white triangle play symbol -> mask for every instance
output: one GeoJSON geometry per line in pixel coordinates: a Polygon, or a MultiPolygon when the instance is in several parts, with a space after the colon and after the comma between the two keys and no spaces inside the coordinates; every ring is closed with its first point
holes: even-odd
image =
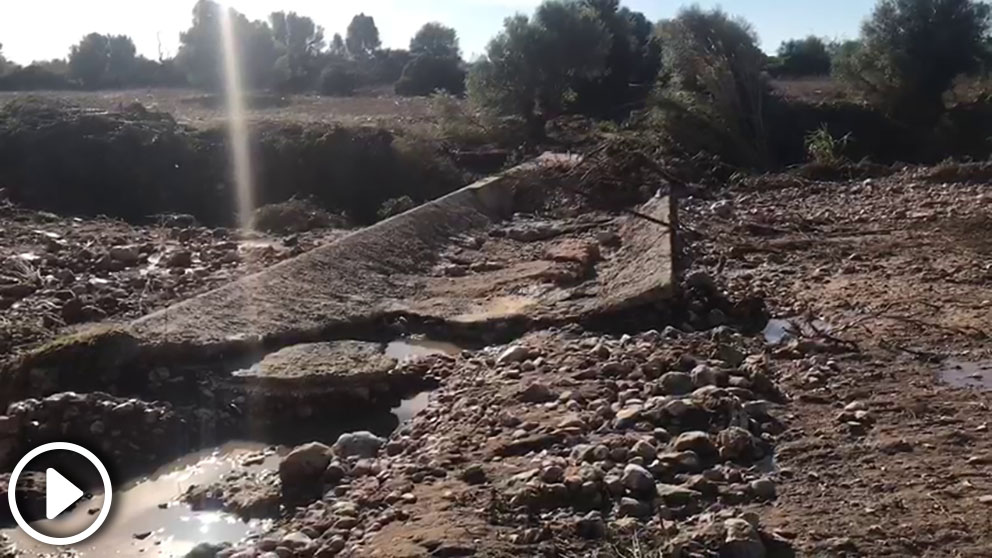
{"type": "Polygon", "coordinates": [[[77,501],[84,496],[84,492],[77,487],[56,470],[49,467],[46,472],[46,516],[49,520],[54,519],[77,501]]]}

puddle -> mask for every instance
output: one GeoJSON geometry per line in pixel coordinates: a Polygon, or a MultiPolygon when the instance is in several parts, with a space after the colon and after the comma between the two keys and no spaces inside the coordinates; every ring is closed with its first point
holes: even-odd
{"type": "Polygon", "coordinates": [[[940,379],[952,387],[961,388],[978,389],[984,391],[992,391],[992,361],[969,362],[950,359],[945,362],[945,366],[939,373],[940,379]]]}
{"type": "Polygon", "coordinates": [[[822,320],[816,319],[811,322],[808,322],[800,318],[794,318],[786,319],[779,318],[775,319],[770,319],[762,333],[767,343],[773,345],[779,345],[789,341],[795,338],[797,333],[801,332],[806,335],[814,335],[816,330],[823,331],[829,331],[831,328],[830,324],[822,320]]]}
{"type": "Polygon", "coordinates": [[[449,355],[456,355],[460,353],[462,348],[452,343],[427,339],[404,338],[406,339],[396,340],[388,343],[385,350],[385,355],[399,361],[410,360],[432,355],[446,354],[449,355]]]}
{"type": "MultiPolygon", "coordinates": [[[[91,557],[120,556],[183,557],[199,543],[233,543],[263,531],[266,524],[260,521],[244,522],[230,514],[213,511],[193,511],[187,504],[177,501],[190,485],[212,483],[239,466],[238,460],[249,454],[256,454],[268,447],[263,444],[248,442],[231,442],[223,446],[189,455],[164,466],[150,476],[129,483],[115,491],[111,514],[98,533],[80,544],[67,547],[78,555],[91,557]],[[135,539],[136,534],[152,533],[142,540],[135,539]]],[[[99,507],[103,494],[96,494],[91,501],[83,502],[64,517],[54,521],[39,521],[32,525],[49,534],[74,533],[94,520],[87,510],[99,507]]],[[[52,547],[36,542],[18,529],[2,530],[26,556],[51,555],[52,547]]],[[[273,453],[260,464],[242,468],[248,470],[276,469],[279,456],[273,453]]]]}
{"type": "Polygon", "coordinates": [[[399,420],[400,424],[408,422],[417,414],[426,408],[429,402],[429,398],[430,392],[425,391],[418,394],[401,402],[401,404],[391,410],[392,414],[399,420]]]}

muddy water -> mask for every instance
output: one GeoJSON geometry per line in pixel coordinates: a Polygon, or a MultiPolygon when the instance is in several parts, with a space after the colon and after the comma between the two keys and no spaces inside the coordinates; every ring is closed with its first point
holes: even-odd
{"type": "Polygon", "coordinates": [[[969,362],[951,359],[945,362],[944,367],[939,373],[940,379],[953,387],[962,388],[978,389],[984,391],[992,391],[992,361],[969,362]]]}
{"type": "MultiPolygon", "coordinates": [[[[148,476],[126,484],[115,492],[112,511],[107,521],[97,534],[82,543],[67,548],[80,556],[89,557],[117,556],[182,557],[200,543],[234,543],[263,531],[267,525],[262,521],[245,522],[230,514],[216,511],[195,511],[179,499],[192,484],[203,485],[217,481],[235,469],[249,471],[277,470],[280,454],[288,450],[259,443],[238,441],[191,454],[167,464],[148,476]],[[251,466],[243,464],[247,456],[252,456],[251,466]]],[[[95,494],[91,500],[83,501],[63,517],[53,521],[39,521],[32,525],[41,532],[57,536],[66,536],[81,531],[95,519],[90,510],[98,510],[103,500],[103,494],[95,494]]],[[[0,531],[8,536],[26,556],[51,556],[54,549],[35,541],[17,529],[5,529],[0,531]]],[[[402,425],[428,405],[429,392],[422,392],[401,402],[392,412],[402,425]]],[[[428,343],[402,349],[410,353],[435,354],[444,344],[428,343]]]]}
{"type": "MultiPolygon", "coordinates": [[[[238,463],[247,456],[265,451],[265,445],[251,442],[231,442],[223,446],[189,455],[166,465],[147,477],[131,482],[115,491],[111,515],[97,534],[80,544],[68,547],[80,556],[100,557],[115,556],[182,557],[199,543],[235,542],[263,530],[266,525],[261,521],[244,522],[230,514],[210,511],[195,511],[178,499],[191,485],[211,483],[237,468],[245,470],[276,469],[279,457],[271,449],[260,464],[244,467],[238,463]]],[[[95,516],[88,512],[101,506],[104,495],[96,493],[90,501],[83,501],[63,517],[50,521],[40,521],[33,524],[38,531],[59,536],[75,533],[89,525],[95,516]]],[[[17,529],[4,529],[4,533],[28,556],[39,556],[52,553],[54,549],[35,541],[17,529]]]]}

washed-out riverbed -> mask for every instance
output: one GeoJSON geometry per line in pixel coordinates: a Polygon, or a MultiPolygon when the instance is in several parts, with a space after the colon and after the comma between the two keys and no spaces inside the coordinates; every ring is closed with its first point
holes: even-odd
{"type": "MultiPolygon", "coordinates": [[[[251,441],[233,441],[220,446],[197,451],[164,465],[150,474],[127,483],[114,494],[112,511],[105,525],[90,539],[67,548],[80,556],[130,556],[139,554],[167,558],[184,556],[197,545],[203,543],[213,544],[234,543],[264,532],[268,522],[258,520],[244,521],[232,514],[220,511],[194,509],[181,498],[192,485],[206,485],[219,481],[226,475],[237,470],[256,473],[277,470],[284,448],[251,441]]],[[[60,518],[32,523],[42,533],[58,536],[67,536],[80,531],[91,523],[103,501],[103,494],[96,493],[60,518]]],[[[451,354],[462,350],[453,344],[428,340],[405,339],[388,343],[387,355],[400,361],[436,354],[451,354]]],[[[35,541],[17,528],[0,530],[23,552],[30,556],[53,556],[53,548],[35,541]]],[[[392,412],[400,424],[407,422],[428,404],[430,392],[422,392],[402,401],[392,412]]]]}

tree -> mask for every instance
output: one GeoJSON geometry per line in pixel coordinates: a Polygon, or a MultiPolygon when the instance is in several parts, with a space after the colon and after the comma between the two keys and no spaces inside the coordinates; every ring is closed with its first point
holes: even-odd
{"type": "Polygon", "coordinates": [[[395,85],[395,91],[398,95],[407,96],[426,96],[438,91],[444,91],[453,95],[462,95],[465,90],[465,79],[466,73],[461,67],[459,59],[451,56],[444,57],[422,54],[414,58],[404,67],[402,75],[395,85]]]}
{"type": "Polygon", "coordinates": [[[436,22],[430,22],[421,27],[410,42],[410,54],[416,57],[424,55],[444,59],[460,59],[461,55],[456,30],[436,22]]]}
{"type": "Polygon", "coordinates": [[[107,36],[97,33],[91,33],[83,37],[79,43],[71,47],[69,58],[69,73],[70,77],[77,80],[86,88],[96,88],[103,84],[104,78],[107,72],[109,55],[109,40],[107,36]]]}
{"type": "Polygon", "coordinates": [[[381,45],[379,33],[373,18],[362,13],[353,17],[347,29],[346,42],[347,50],[353,57],[360,58],[371,56],[381,45]]]}
{"type": "Polygon", "coordinates": [[[897,118],[909,123],[929,126],[936,122],[944,110],[943,96],[957,76],[979,73],[988,57],[987,44],[992,10],[988,4],[972,0],[880,0],[870,17],[863,23],[860,36],[860,47],[837,68],[837,74],[897,118]]]}
{"type": "Polygon", "coordinates": [[[811,35],[803,39],[795,39],[783,42],[778,49],[777,54],[779,61],[776,73],[780,75],[794,77],[805,76],[828,75],[831,69],[831,57],[826,43],[818,37],[811,35]]]}
{"type": "MultiPolygon", "coordinates": [[[[191,27],[180,35],[180,48],[176,58],[177,64],[186,72],[192,85],[218,90],[223,82],[223,44],[220,25],[221,7],[212,0],[199,0],[193,9],[193,21],[191,27]]],[[[274,68],[278,53],[270,27],[264,22],[250,21],[242,14],[229,8],[234,39],[239,61],[243,82],[247,87],[263,87],[271,84],[274,76],[274,68]]]]}
{"type": "Polygon", "coordinates": [[[537,8],[532,19],[519,14],[504,20],[504,28],[487,46],[486,56],[473,65],[467,81],[468,94],[473,103],[497,113],[517,115],[526,121],[530,134],[537,139],[543,138],[546,121],[559,114],[568,100],[575,98],[572,86],[577,80],[594,78],[604,73],[611,42],[608,30],[589,8],[576,2],[565,3],[546,1],[537,8]]]}
{"type": "Polygon", "coordinates": [[[318,69],[316,62],[319,55],[324,46],[324,29],[317,25],[308,17],[298,15],[294,12],[274,12],[269,16],[274,39],[283,52],[281,61],[277,61],[277,65],[285,65],[289,81],[295,89],[299,89],[308,83],[312,83],[312,78],[316,73],[318,69]]]}
{"type": "Polygon", "coordinates": [[[128,85],[134,82],[134,74],[137,61],[135,44],[130,37],[123,35],[107,36],[107,61],[105,82],[118,87],[128,85]]]}
{"type": "Polygon", "coordinates": [[[611,35],[611,44],[606,63],[608,71],[601,75],[591,79],[580,80],[576,85],[576,109],[584,113],[602,116],[611,116],[623,111],[623,107],[645,98],[656,78],[660,67],[660,47],[655,39],[653,26],[643,14],[619,7],[619,0],[581,0],[595,14],[611,35]]]}
{"type": "Polygon", "coordinates": [[[342,58],[346,57],[348,53],[347,48],[343,39],[339,33],[335,33],[328,50],[328,53],[333,56],[338,58],[342,58]]]}
{"type": "Polygon", "coordinates": [[[720,10],[706,11],[693,7],[681,11],[676,18],[659,24],[663,58],[658,92],[656,97],[658,118],[663,129],[676,145],[690,151],[705,151],[721,156],[736,164],[761,167],[769,163],[766,109],[771,97],[763,72],[765,56],[758,47],[757,36],[747,22],[729,17],[720,10]]]}
{"type": "Polygon", "coordinates": [[[11,62],[4,57],[2,51],[2,44],[0,44],[0,76],[4,75],[18,68],[17,64],[11,62]]]}

